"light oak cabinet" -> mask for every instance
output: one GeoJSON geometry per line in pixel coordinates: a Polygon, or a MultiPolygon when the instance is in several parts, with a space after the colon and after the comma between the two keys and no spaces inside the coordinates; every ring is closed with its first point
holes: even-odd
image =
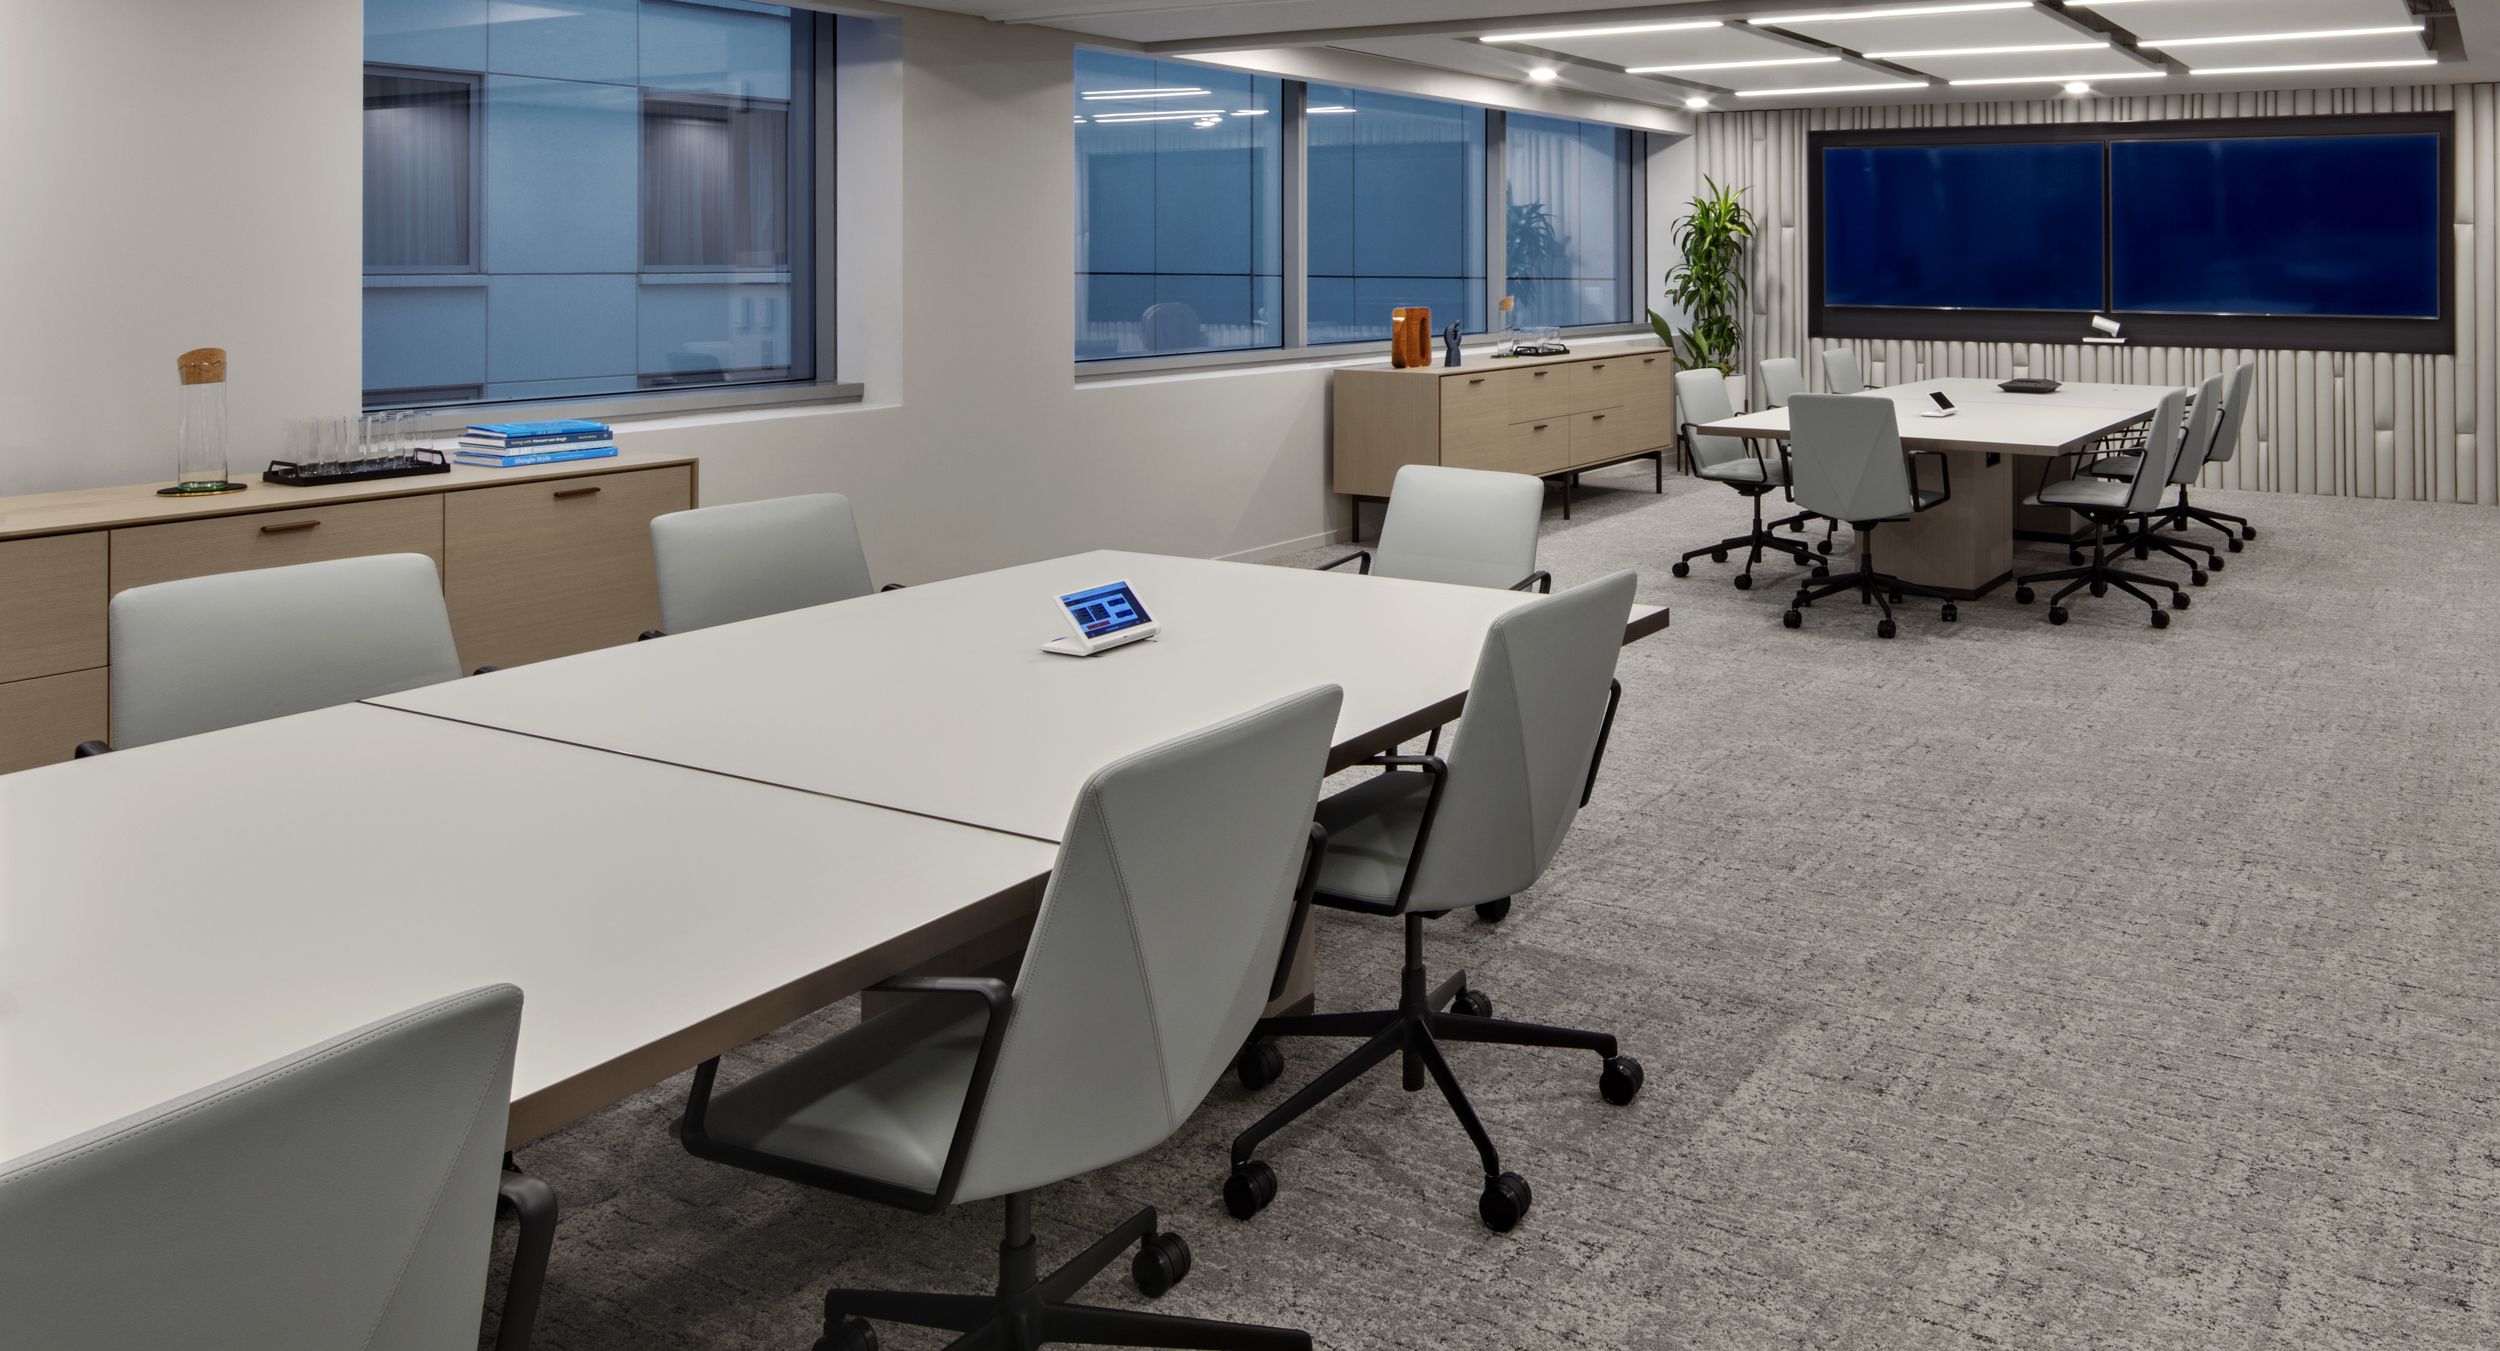
{"type": "Polygon", "coordinates": [[[1569,482],[1582,470],[1639,458],[1664,458],[1675,442],[1672,356],[1663,349],[1634,349],[1543,358],[1470,358],[1462,367],[1351,367],[1335,373],[1333,397],[1333,491],[1362,501],[1388,498],[1397,470],[1407,464],[1434,464],[1522,473],[1569,482]]]}
{"type": "Polygon", "coordinates": [[[621,456],[611,459],[501,471],[459,467],[450,474],[303,489],[258,485],[236,496],[189,500],[156,497],[150,485],[0,499],[0,774],[63,760],[80,740],[109,740],[109,597],[126,588],[217,573],[383,553],[422,553],[438,563],[463,665],[514,665],[627,642],[658,623],[649,532],[651,517],[697,505],[699,465],[686,457],[621,456]]]}

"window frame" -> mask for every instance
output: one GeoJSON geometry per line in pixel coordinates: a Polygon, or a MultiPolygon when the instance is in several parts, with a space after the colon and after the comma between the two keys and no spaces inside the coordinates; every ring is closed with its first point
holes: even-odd
{"type": "Polygon", "coordinates": [[[361,68],[363,75],[422,80],[462,86],[468,90],[468,205],[465,242],[468,261],[455,265],[362,265],[363,275],[390,277],[461,277],[482,275],[484,218],[482,168],[484,149],[484,73],[441,70],[394,63],[364,62],[361,68]]]}
{"type": "MultiPolygon", "coordinates": [[[[1165,374],[1295,365],[1360,365],[1388,355],[1391,345],[1386,339],[1313,344],[1308,334],[1309,259],[1307,99],[1311,83],[1364,90],[1360,84],[1284,78],[1280,127],[1284,140],[1284,184],[1279,195],[1283,252],[1282,345],[1257,349],[1150,356],[1070,359],[1079,384],[1165,374]]],[[[1626,322],[1562,327],[1563,336],[1594,338],[1648,333],[1641,297],[1648,266],[1647,160],[1640,129],[1596,122],[1624,133],[1625,204],[1621,226],[1628,241],[1628,265],[1622,283],[1632,318],[1626,322]]],[[[1505,144],[1508,109],[1439,99],[1484,111],[1487,120],[1485,194],[1485,309],[1489,325],[1507,281],[1507,160],[1505,144]]],[[[1473,334],[1466,341],[1488,342],[1490,334],[1473,334]]]]}

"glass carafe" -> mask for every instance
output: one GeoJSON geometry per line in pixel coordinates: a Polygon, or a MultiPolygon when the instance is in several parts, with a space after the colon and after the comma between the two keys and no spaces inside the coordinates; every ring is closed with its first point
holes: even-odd
{"type": "Polygon", "coordinates": [[[179,399],[179,453],[176,484],[168,493],[185,495],[234,492],[242,486],[229,480],[227,456],[228,436],[226,381],[227,357],[224,349],[204,348],[186,352],[177,359],[180,378],[179,399]]]}

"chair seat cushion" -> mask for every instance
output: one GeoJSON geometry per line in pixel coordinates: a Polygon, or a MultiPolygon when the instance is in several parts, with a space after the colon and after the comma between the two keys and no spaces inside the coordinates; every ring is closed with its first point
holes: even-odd
{"type": "Polygon", "coordinates": [[[986,1014],[968,999],[922,994],[793,1058],[715,1094],[706,1113],[705,1130],[714,1140],[876,1179],[924,1193],[937,1188],[982,1042],[986,1014]]]}
{"type": "Polygon", "coordinates": [[[2107,478],[2132,480],[2141,464],[2141,455],[2130,453],[2104,457],[2085,467],[2085,473],[2107,478]]]}
{"type": "Polygon", "coordinates": [[[1774,455],[1759,460],[1748,454],[1714,465],[1696,465],[1695,475],[1706,480],[1741,485],[1785,486],[1788,481],[1784,463],[1774,455]]]}
{"type": "Polygon", "coordinates": [[[1432,774],[1409,770],[1382,772],[1317,804],[1316,819],[1329,835],[1319,870],[1316,889],[1324,896],[1347,897],[1385,905],[1396,900],[1433,782],[1432,774]]]}
{"type": "Polygon", "coordinates": [[[2131,496],[2132,486],[2127,481],[2095,478],[2078,478],[2049,484],[2026,500],[2028,505],[2105,510],[2123,508],[2131,496]]]}

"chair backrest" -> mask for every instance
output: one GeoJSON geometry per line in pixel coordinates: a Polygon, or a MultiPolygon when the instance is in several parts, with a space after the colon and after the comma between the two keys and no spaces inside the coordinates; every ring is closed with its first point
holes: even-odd
{"type": "Polygon", "coordinates": [[[281,1347],[353,1347],[379,1351],[465,1351],[476,1344],[490,1255],[522,992],[506,984],[426,1004],[0,1167],[0,1297],[10,1345],[54,1351],[105,1351],[178,1346],[206,1351],[261,1351],[281,1347]]]}
{"type": "Polygon", "coordinates": [[[1461,720],[1450,743],[1441,806],[1416,871],[1409,909],[1433,911],[1509,897],[1535,883],[1552,861],[1580,808],[1609,701],[1610,687],[1634,598],[1636,574],[1624,570],[1508,611],[1492,622],[1481,650],[1461,720]]]}
{"type": "Polygon", "coordinates": [[[1505,588],[1521,582],[1536,570],[1538,531],[1544,499],[1543,481],[1529,475],[1410,463],[1398,470],[1373,555],[1371,575],[1505,588]]]}
{"type": "Polygon", "coordinates": [[[111,739],[116,748],[127,748],[458,679],[461,668],[434,562],[424,555],[394,553],[206,576],[134,588],[116,594],[109,605],[111,739]]]}
{"type": "Polygon", "coordinates": [[[954,1196],[959,1202],[1030,1189],[1132,1157],[1170,1137],[1229,1066],[1265,1005],[1285,940],[1342,694],[1324,685],[1124,758],[1097,772],[1079,791],[1018,979],[995,1069],[954,1196]]]}
{"type": "Polygon", "coordinates": [[[2199,476],[2214,446],[2214,435],[2221,419],[2225,377],[2219,372],[2203,381],[2198,390],[2168,482],[2174,484],[2191,484],[2199,476]]]}
{"type": "Polygon", "coordinates": [[[1822,349],[1821,358],[1828,393],[1839,395],[1859,394],[1865,388],[1858,357],[1853,349],[1833,347],[1822,349]]]}
{"type": "Polygon", "coordinates": [[[2229,462],[2235,455],[2241,440],[2254,393],[2255,362],[2243,362],[2231,372],[2225,393],[2221,420],[2216,430],[2212,447],[2206,458],[2208,463],[2229,462]]]}
{"type": "Polygon", "coordinates": [[[1896,405],[1885,397],[1870,395],[1799,394],[1790,403],[1790,470],[1794,500],[1807,510],[1844,522],[1871,522],[1907,516],[1915,511],[1912,481],[1898,429],[1896,405]]]}
{"type": "MultiPolygon", "coordinates": [[[[1678,370],[1674,377],[1681,425],[1698,426],[1734,417],[1734,409],[1728,393],[1725,374],[1712,366],[1678,370]]],[[[1711,468],[1752,456],[1743,438],[1693,433],[1686,436],[1695,468],[1711,468]]]]}
{"type": "Polygon", "coordinates": [[[874,589],[849,500],[839,494],[812,494],[685,510],[653,518],[650,526],[658,579],[662,629],[673,634],[854,598],[874,589]]]}
{"type": "Polygon", "coordinates": [[[1806,385],[1800,360],[1782,357],[1761,361],[1759,368],[1768,407],[1777,408],[1785,407],[1792,396],[1805,391],[1806,385]]]}
{"type": "Polygon", "coordinates": [[[2185,439],[2183,423],[2188,392],[2182,387],[2166,391],[2153,417],[2137,471],[2131,483],[2126,509],[2132,513],[2149,511],[2157,507],[2168,487],[2185,439]]]}

